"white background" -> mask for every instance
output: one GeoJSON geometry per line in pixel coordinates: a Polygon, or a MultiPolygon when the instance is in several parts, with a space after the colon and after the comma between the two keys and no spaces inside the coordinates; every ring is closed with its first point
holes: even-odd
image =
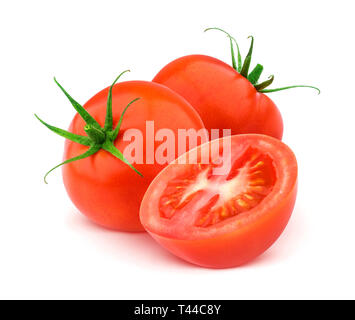
{"type": "Polygon", "coordinates": [[[354,70],[354,14],[353,1],[182,1],[2,1],[0,7],[1,47],[0,51],[1,131],[0,274],[0,298],[115,298],[119,299],[194,298],[204,299],[295,298],[355,298],[355,249],[355,210],[354,206],[355,176],[354,127],[355,115],[353,74],[354,70]],[[250,33],[255,36],[254,64],[261,63],[265,66],[264,77],[275,74],[275,86],[294,84],[311,84],[322,88],[321,96],[309,89],[295,89],[269,95],[281,109],[285,125],[284,140],[294,151],[299,161],[299,194],[293,215],[284,233],[271,249],[251,263],[239,268],[224,270],[211,270],[199,268],[180,261],[162,249],[146,234],[116,233],[94,226],[76,210],[66,195],[59,169],[49,177],[49,186],[42,182],[43,173],[62,159],[63,139],[46,130],[33,116],[34,111],[50,123],[66,128],[74,115],[74,110],[52,80],[54,74],[76,99],[83,103],[100,90],[109,85],[118,73],[128,68],[132,70],[124,80],[142,79],[149,80],[169,61],[183,55],[196,53],[207,54],[230,63],[228,42],[225,36],[217,32],[203,33],[204,27],[223,27],[237,38],[244,54],[248,50],[250,33]]]}

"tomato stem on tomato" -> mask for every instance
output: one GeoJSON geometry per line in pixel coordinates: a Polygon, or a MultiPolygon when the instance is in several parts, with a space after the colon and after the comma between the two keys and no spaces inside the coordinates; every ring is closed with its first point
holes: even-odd
{"type": "Polygon", "coordinates": [[[142,177],[144,176],[136,169],[132,166],[132,165],[124,156],[114,145],[113,143],[109,141],[104,141],[106,142],[102,145],[102,149],[106,150],[107,151],[119,159],[126,164],[132,169],[139,175],[142,177]]]}
{"type": "Polygon", "coordinates": [[[100,128],[100,126],[96,120],[77,102],[70,96],[67,92],[59,83],[54,76],[54,81],[66,96],[68,98],[72,105],[78,113],[83,119],[86,123],[95,126],[96,128],[100,128]]]}
{"type": "Polygon", "coordinates": [[[127,105],[123,111],[121,115],[118,123],[116,127],[112,132],[112,141],[114,141],[116,139],[120,129],[122,123],[123,117],[125,113],[131,104],[139,100],[141,98],[139,97],[137,98],[136,98],[127,104],[127,105]]]}
{"type": "Polygon", "coordinates": [[[67,139],[80,144],[87,146],[91,146],[92,144],[92,142],[88,137],[75,134],[59,128],[52,126],[45,122],[41,119],[35,114],[35,117],[44,125],[49,129],[55,133],[67,139]]]}
{"type": "Polygon", "coordinates": [[[113,126],[112,109],[112,91],[113,87],[121,76],[125,73],[128,72],[130,72],[130,70],[125,70],[117,76],[117,77],[112,84],[109,90],[107,102],[107,108],[105,121],[104,130],[108,131],[112,130],[113,126]]]}
{"type": "Polygon", "coordinates": [[[90,147],[87,151],[80,155],[67,160],[54,167],[45,174],[44,178],[44,182],[47,183],[46,179],[49,173],[50,173],[57,168],[65,164],[83,159],[93,155],[97,152],[102,149],[108,152],[126,164],[142,177],[143,175],[136,169],[133,166],[114,145],[114,142],[117,137],[123,120],[123,116],[130,105],[141,98],[137,98],[128,103],[121,115],[118,124],[114,130],[113,128],[112,105],[112,90],[117,81],[124,73],[130,70],[125,70],[115,79],[108,92],[107,105],[107,110],[104,127],[102,128],[99,124],[78,102],[74,100],[58,82],[54,77],[55,82],[70,101],[72,105],[85,122],[84,131],[86,132],[87,136],[78,135],[51,125],[42,120],[35,113],[35,117],[45,126],[53,132],[71,141],[90,147]]]}
{"type": "Polygon", "coordinates": [[[105,141],[106,137],[105,133],[103,130],[99,129],[96,128],[91,125],[87,124],[84,128],[85,131],[89,138],[96,144],[101,144],[105,141]]]}
{"type": "Polygon", "coordinates": [[[244,61],[240,74],[246,78],[248,78],[249,67],[250,67],[252,55],[254,42],[254,37],[252,36],[247,37],[250,38],[251,38],[251,44],[247,55],[244,61]]]}
{"type": "Polygon", "coordinates": [[[260,92],[262,90],[270,85],[274,80],[274,76],[272,74],[267,80],[259,84],[257,84],[254,86],[256,90],[260,92]]]}
{"type": "Polygon", "coordinates": [[[314,89],[318,91],[318,95],[321,92],[319,88],[313,86],[303,85],[296,85],[292,86],[288,86],[279,88],[271,89],[267,89],[259,90],[259,92],[264,93],[268,93],[280,91],[289,89],[294,88],[310,88],[314,89]]]}
{"type": "Polygon", "coordinates": [[[86,152],[80,155],[67,160],[59,164],[51,169],[45,174],[44,178],[44,182],[47,184],[48,184],[46,179],[49,174],[50,173],[57,168],[65,164],[83,159],[93,155],[101,149],[101,146],[99,145],[95,145],[91,147],[86,151],[86,152]]]}
{"type": "Polygon", "coordinates": [[[234,37],[224,30],[216,27],[208,28],[204,30],[205,32],[209,30],[216,30],[220,31],[224,33],[228,36],[230,43],[230,47],[232,59],[232,67],[239,73],[250,81],[254,86],[257,91],[263,93],[268,93],[280,91],[289,89],[302,87],[303,88],[311,88],[317,90],[320,95],[320,89],[316,87],[308,85],[295,85],[272,89],[264,89],[273,83],[274,77],[273,75],[266,80],[260,83],[258,81],[261,75],[263,70],[263,66],[259,64],[249,73],[253,49],[254,40],[253,36],[247,37],[252,39],[248,53],[242,64],[242,61],[240,52],[239,47],[234,37]],[[236,46],[238,53],[238,65],[237,67],[233,46],[233,41],[236,46]]]}
{"type": "Polygon", "coordinates": [[[210,28],[208,28],[203,31],[205,32],[211,30],[217,30],[222,32],[225,33],[228,37],[230,41],[230,46],[232,61],[232,65],[234,69],[238,72],[240,72],[242,67],[242,60],[238,44],[235,38],[230,35],[229,33],[222,29],[214,27],[210,28]],[[233,46],[233,42],[234,42],[237,48],[237,52],[238,56],[237,55],[238,63],[238,67],[236,63],[234,50],[233,46]]]}
{"type": "Polygon", "coordinates": [[[248,80],[254,85],[257,83],[261,75],[263,70],[263,66],[259,64],[257,64],[255,68],[252,70],[248,76],[248,80]]]}

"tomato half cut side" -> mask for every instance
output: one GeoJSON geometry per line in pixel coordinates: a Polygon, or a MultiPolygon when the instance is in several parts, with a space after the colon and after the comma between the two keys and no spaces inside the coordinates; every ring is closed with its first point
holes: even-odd
{"type": "Polygon", "coordinates": [[[295,203],[297,191],[297,164],[295,156],[288,146],[277,139],[268,136],[253,134],[233,136],[211,141],[190,151],[167,166],[153,181],[144,195],[140,210],[140,219],[143,226],[158,243],[177,256],[191,263],[210,268],[225,268],[238,266],[247,262],[261,254],[273,244],[283,231],[291,215],[295,203]]]}

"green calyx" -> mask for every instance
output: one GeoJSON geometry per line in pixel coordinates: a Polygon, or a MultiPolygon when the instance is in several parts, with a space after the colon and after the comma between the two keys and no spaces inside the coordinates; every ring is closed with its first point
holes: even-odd
{"type": "Polygon", "coordinates": [[[45,174],[44,179],[45,183],[47,183],[46,179],[49,173],[62,165],[89,157],[93,155],[102,149],[110,153],[126,164],[138,174],[142,176],[140,172],[134,168],[118,149],[114,146],[114,142],[118,135],[124,115],[129,106],[141,98],[137,98],[133,100],[126,106],[121,115],[117,126],[113,129],[112,102],[112,91],[113,87],[117,81],[124,73],[129,72],[129,69],[121,73],[115,80],[111,86],[108,94],[106,115],[104,127],[102,128],[96,120],[77,102],[73,99],[57,81],[54,77],[54,80],[59,87],[69,100],[74,108],[86,123],[84,127],[87,136],[78,135],[62,129],[50,125],[41,119],[35,114],[35,116],[42,124],[55,133],[69,140],[80,144],[89,147],[87,151],[80,155],[63,162],[54,167],[45,174]]]}
{"type": "Polygon", "coordinates": [[[306,85],[295,85],[272,89],[265,89],[270,85],[271,85],[274,79],[273,75],[266,80],[260,83],[258,82],[263,70],[263,65],[257,64],[253,70],[249,73],[253,49],[254,41],[253,35],[247,38],[251,38],[251,42],[249,50],[243,62],[241,56],[238,44],[234,37],[233,37],[227,32],[219,28],[214,27],[212,28],[208,28],[204,30],[205,32],[211,30],[217,30],[222,32],[226,34],[229,39],[232,61],[232,67],[239,73],[244,77],[248,79],[254,86],[257,91],[263,93],[268,93],[285,90],[293,88],[301,87],[310,88],[317,90],[319,95],[320,91],[317,87],[306,85]],[[234,49],[234,44],[237,49],[237,57],[238,65],[236,61],[234,49]]]}

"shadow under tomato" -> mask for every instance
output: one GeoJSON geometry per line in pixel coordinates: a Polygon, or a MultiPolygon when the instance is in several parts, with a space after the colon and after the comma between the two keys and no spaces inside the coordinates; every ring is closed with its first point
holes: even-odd
{"type": "Polygon", "coordinates": [[[99,226],[95,224],[75,210],[73,210],[70,214],[67,222],[70,228],[74,229],[82,234],[86,234],[96,242],[97,246],[99,246],[101,251],[106,251],[112,255],[116,255],[119,251],[120,258],[124,258],[124,261],[129,261],[135,265],[140,265],[144,266],[148,265],[155,266],[159,263],[159,268],[163,265],[167,265],[170,269],[172,266],[190,268],[198,268],[198,266],[193,265],[175,256],[163,248],[146,232],[140,232],[136,233],[116,231],[99,226]]]}
{"type": "Polygon", "coordinates": [[[68,223],[70,227],[83,234],[88,234],[95,241],[102,251],[108,251],[110,255],[115,255],[118,251],[121,259],[123,257],[125,261],[144,266],[148,265],[155,266],[159,265],[159,268],[164,265],[170,268],[173,267],[194,269],[215,270],[228,270],[232,269],[260,267],[280,262],[290,256],[294,250],[296,250],[300,241],[300,237],[305,229],[301,210],[296,205],[296,207],[289,223],[279,239],[265,252],[261,255],[247,263],[236,268],[220,269],[207,269],[187,262],[175,256],[163,248],[146,232],[134,233],[116,231],[104,228],[95,224],[75,210],[73,210],[69,216],[68,223]]]}
{"type": "Polygon", "coordinates": [[[302,237],[305,237],[307,232],[306,223],[304,217],[306,213],[300,207],[296,205],[289,222],[283,232],[273,245],[261,255],[240,267],[256,267],[268,265],[275,263],[282,263],[282,261],[289,259],[300,247],[302,241],[302,237]]]}

